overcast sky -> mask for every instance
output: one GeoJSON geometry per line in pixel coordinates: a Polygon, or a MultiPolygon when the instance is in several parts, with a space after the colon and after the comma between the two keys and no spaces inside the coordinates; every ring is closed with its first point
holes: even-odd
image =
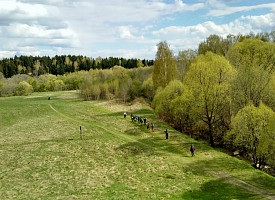
{"type": "Polygon", "coordinates": [[[167,41],[172,50],[176,53],[180,50],[197,49],[199,43],[212,34],[223,36],[230,34],[268,32],[275,30],[275,0],[0,0],[0,59],[4,57],[11,57],[15,55],[52,56],[57,55],[84,55],[90,57],[110,57],[141,58],[154,59],[157,50],[156,45],[161,41],[167,41]]]}

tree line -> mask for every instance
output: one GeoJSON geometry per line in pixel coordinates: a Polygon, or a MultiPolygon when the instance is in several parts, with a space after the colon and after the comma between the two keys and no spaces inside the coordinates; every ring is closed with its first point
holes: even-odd
{"type": "Polygon", "coordinates": [[[5,58],[0,61],[0,73],[2,73],[5,78],[9,78],[15,75],[20,74],[25,74],[33,76],[37,76],[45,74],[62,75],[68,73],[76,72],[84,70],[84,71],[88,71],[91,69],[109,69],[117,65],[129,69],[144,66],[152,66],[154,61],[145,59],[142,60],[133,58],[132,59],[118,58],[114,57],[104,58],[99,57],[95,59],[83,56],[76,56],[66,55],[56,56],[51,58],[48,56],[39,57],[39,56],[34,57],[32,56],[16,56],[13,58],[5,58]]]}
{"type": "MultiPolygon", "coordinates": [[[[274,111],[275,107],[275,43],[266,42],[257,38],[245,38],[236,42],[229,47],[225,54],[216,52],[218,48],[217,43],[203,42],[204,48],[208,46],[208,51],[203,51],[199,48],[198,55],[193,56],[192,51],[180,52],[179,56],[175,58],[167,43],[163,42],[159,43],[152,75],[153,83],[156,93],[153,100],[152,105],[156,113],[160,118],[174,126],[174,127],[195,137],[203,138],[208,140],[211,146],[219,146],[226,147],[233,151],[238,150],[240,153],[253,161],[254,165],[260,168],[268,163],[274,167],[275,147],[275,131],[274,127],[275,115],[274,111]],[[179,57],[183,56],[187,57],[186,62],[181,63],[179,57]]],[[[219,38],[216,36],[210,36],[210,39],[219,38]]]]}

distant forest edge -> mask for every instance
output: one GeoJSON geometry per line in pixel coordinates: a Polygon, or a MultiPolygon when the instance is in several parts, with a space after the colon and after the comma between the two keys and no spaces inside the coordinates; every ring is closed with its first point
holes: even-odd
{"type": "Polygon", "coordinates": [[[114,66],[121,66],[127,69],[135,68],[142,66],[150,66],[154,64],[154,61],[145,59],[142,60],[133,58],[129,59],[112,57],[107,58],[103,58],[99,57],[95,59],[84,56],[66,55],[57,55],[51,58],[48,56],[41,56],[43,57],[35,56],[22,56],[16,56],[13,58],[5,58],[0,61],[0,71],[4,76],[5,78],[9,78],[14,75],[21,74],[26,74],[34,76],[38,76],[44,74],[62,75],[66,73],[70,73],[85,70],[83,71],[88,71],[91,69],[109,69],[114,66]]]}

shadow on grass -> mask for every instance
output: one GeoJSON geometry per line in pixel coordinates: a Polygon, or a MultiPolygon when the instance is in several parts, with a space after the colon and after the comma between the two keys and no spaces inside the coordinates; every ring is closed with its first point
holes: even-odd
{"type": "Polygon", "coordinates": [[[253,176],[253,175],[249,177],[251,182],[254,183],[261,184],[259,185],[264,185],[265,187],[264,189],[271,193],[267,193],[275,199],[275,184],[274,177],[270,176],[266,176],[266,174],[263,174],[265,173],[259,170],[258,171],[258,176],[253,176]]]}
{"type": "Polygon", "coordinates": [[[182,194],[181,197],[183,199],[209,199],[213,200],[228,199],[228,200],[235,199],[259,199],[259,196],[252,194],[248,191],[244,190],[241,188],[235,185],[226,182],[222,179],[218,179],[218,180],[209,181],[202,185],[199,189],[195,190],[191,190],[182,194]]]}
{"type": "MultiPolygon", "coordinates": [[[[274,177],[268,176],[262,172],[255,169],[248,164],[242,161],[235,158],[230,157],[226,155],[219,155],[219,156],[211,158],[206,159],[194,160],[190,169],[193,175],[199,173],[201,176],[206,175],[215,176],[219,179],[220,183],[214,181],[206,184],[202,186],[202,189],[198,192],[198,196],[206,194],[207,196],[208,189],[214,191],[217,195],[217,197],[209,199],[245,199],[248,197],[242,195],[250,194],[251,199],[257,199],[255,193],[252,192],[256,189],[263,195],[275,196],[275,184],[274,177]],[[218,196],[224,193],[225,193],[229,191],[229,198],[218,196]],[[233,192],[234,188],[239,188],[238,193],[234,191],[233,192]],[[222,186],[215,186],[220,184],[222,186]],[[232,187],[232,190],[228,187],[232,187]],[[216,187],[216,190],[212,189],[216,187]]],[[[196,196],[192,196],[193,199],[196,199],[196,196]]]]}
{"type": "Polygon", "coordinates": [[[129,156],[135,156],[143,154],[147,155],[145,156],[155,155],[157,154],[154,149],[150,148],[151,147],[145,146],[143,145],[138,142],[131,142],[121,145],[117,148],[114,150],[118,150],[123,152],[129,156]]]}
{"type": "Polygon", "coordinates": [[[142,133],[140,129],[136,127],[129,129],[123,132],[126,133],[127,135],[138,136],[136,135],[141,135],[142,133]]]}
{"type": "MultiPolygon", "coordinates": [[[[189,155],[186,155],[184,149],[179,148],[177,144],[172,144],[165,140],[165,138],[161,139],[162,138],[151,136],[153,137],[149,137],[142,139],[137,140],[137,142],[131,142],[124,144],[117,148],[117,150],[121,150],[126,149],[124,150],[128,151],[131,156],[138,155],[142,153],[143,153],[147,155],[154,155],[158,154],[159,155],[169,153],[177,154],[185,157],[189,157],[189,155]]],[[[128,134],[136,135],[130,128],[128,131],[127,129],[128,134]]]]}

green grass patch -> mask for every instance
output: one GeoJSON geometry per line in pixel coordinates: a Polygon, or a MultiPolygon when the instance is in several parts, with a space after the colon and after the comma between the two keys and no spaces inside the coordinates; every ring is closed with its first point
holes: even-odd
{"type": "Polygon", "coordinates": [[[174,130],[166,124],[157,120],[152,110],[146,105],[141,103],[130,105],[121,104],[114,101],[98,101],[86,102],[76,96],[75,92],[55,92],[50,93],[35,93],[28,97],[18,97],[0,98],[0,118],[1,122],[0,137],[0,195],[2,199],[265,199],[275,193],[275,178],[254,169],[246,163],[219,152],[186,136],[174,130]],[[146,129],[146,126],[131,122],[130,113],[142,116],[155,123],[155,132],[146,129]],[[235,181],[232,177],[263,190],[259,192],[253,192],[250,187],[235,181]],[[190,156],[189,148],[192,142],[196,147],[195,157],[190,156]],[[168,127],[170,139],[166,140],[164,131],[168,127]],[[124,111],[128,112],[127,119],[122,118],[124,111]],[[83,139],[79,138],[81,125],[83,139]],[[52,100],[47,100],[50,95],[52,100]]]}

